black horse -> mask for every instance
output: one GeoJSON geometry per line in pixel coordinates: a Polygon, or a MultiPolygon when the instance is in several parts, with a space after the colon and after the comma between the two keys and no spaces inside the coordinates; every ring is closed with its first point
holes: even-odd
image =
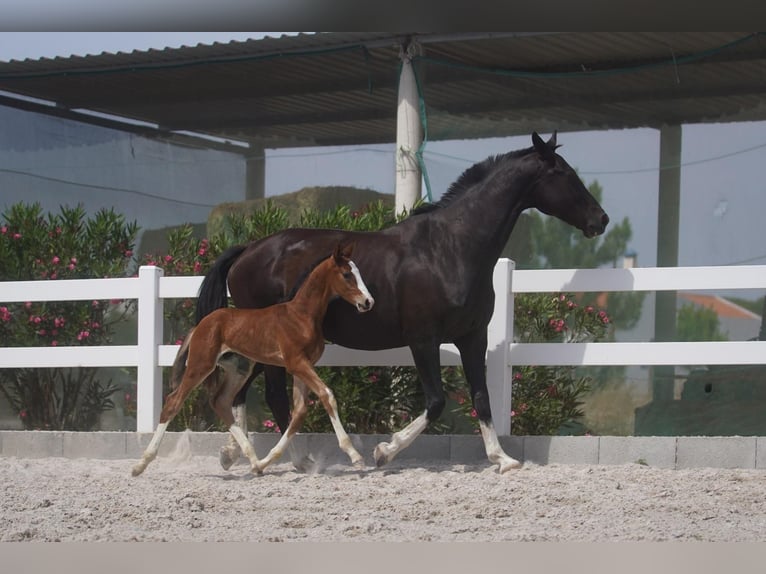
{"type": "MultiPolygon", "coordinates": [[[[327,339],[348,348],[375,350],[409,346],[424,389],[426,410],[402,430],[393,434],[390,444],[382,441],[373,451],[377,466],[387,463],[440,415],[445,405],[439,358],[439,345],[453,342],[459,352],[489,460],[503,472],[521,465],[502,450],[492,423],[485,373],[487,329],[494,307],[493,270],[521,212],[532,207],[569,223],[591,238],[604,232],[609,218],[568,163],[556,151],[556,133],[546,142],[533,132],[532,147],[489,158],[470,167],[454,182],[439,202],[422,206],[400,223],[378,232],[356,232],[322,229],[289,229],[248,244],[232,247],[220,256],[204,280],[198,297],[197,320],[227,303],[226,284],[237,307],[265,307],[287,298],[304,268],[331,251],[341,240],[355,241],[355,260],[377,304],[369,313],[359,314],[343,303],[331,303],[322,328],[327,339]]],[[[244,400],[251,381],[263,370],[266,378],[266,399],[281,430],[286,430],[290,417],[284,369],[265,365],[253,365],[246,383],[234,403],[239,424],[244,424],[244,400]]],[[[226,469],[241,453],[235,442],[221,449],[221,463],[226,469]]]]}

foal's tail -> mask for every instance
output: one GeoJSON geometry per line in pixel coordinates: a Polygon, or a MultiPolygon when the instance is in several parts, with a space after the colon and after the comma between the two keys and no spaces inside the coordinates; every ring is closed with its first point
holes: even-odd
{"type": "Polygon", "coordinates": [[[183,378],[186,368],[186,364],[189,353],[189,347],[195,328],[192,328],[187,334],[177,354],[172,367],[170,382],[170,389],[175,390],[180,384],[183,378]]]}
{"type": "Polygon", "coordinates": [[[195,324],[199,323],[204,317],[216,309],[228,306],[227,287],[227,276],[230,269],[233,264],[245,249],[247,245],[238,245],[229,248],[219,256],[205,277],[199,290],[196,308],[195,324]]]}

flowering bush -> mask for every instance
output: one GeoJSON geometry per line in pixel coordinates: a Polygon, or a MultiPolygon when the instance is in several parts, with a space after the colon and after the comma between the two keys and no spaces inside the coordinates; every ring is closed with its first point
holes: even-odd
{"type": "MultiPolygon", "coordinates": [[[[214,253],[207,239],[194,237],[193,225],[187,224],[169,231],[167,238],[169,253],[146,253],[142,259],[142,264],[156,266],[162,268],[165,276],[181,276],[204,275],[215,260],[214,253]]],[[[225,430],[210,406],[202,386],[192,391],[178,414],[169,425],[169,430],[183,430],[187,428],[200,431],[211,430],[225,430]]],[[[181,344],[194,323],[196,300],[191,298],[164,301],[164,323],[165,344],[181,344]]],[[[171,391],[169,383],[170,369],[164,369],[163,374],[163,397],[171,391]]]]}
{"type": "MultiPolygon", "coordinates": [[[[565,425],[576,421],[583,416],[581,398],[590,389],[591,377],[579,375],[574,367],[517,366],[513,368],[512,383],[512,433],[516,435],[554,435],[565,425]]],[[[514,324],[517,342],[574,342],[597,341],[604,339],[610,331],[610,319],[606,312],[589,305],[580,305],[576,299],[566,294],[523,294],[514,299],[514,324]]],[[[476,414],[465,402],[462,409],[475,420],[476,414]]]]}
{"type": "MultiPolygon", "coordinates": [[[[82,207],[62,207],[59,214],[43,214],[40,204],[20,204],[12,206],[3,216],[0,225],[0,280],[49,280],[122,276],[127,273],[132,262],[134,239],[138,229],[135,223],[126,223],[123,217],[110,210],[101,210],[88,219],[82,207]]],[[[89,430],[97,425],[101,413],[114,407],[111,397],[117,389],[109,380],[103,381],[96,368],[0,369],[0,389],[27,429],[89,430]]],[[[7,347],[23,346],[102,345],[111,342],[115,326],[133,309],[134,303],[95,300],[87,302],[44,302],[0,303],[0,345],[7,347]]]]}

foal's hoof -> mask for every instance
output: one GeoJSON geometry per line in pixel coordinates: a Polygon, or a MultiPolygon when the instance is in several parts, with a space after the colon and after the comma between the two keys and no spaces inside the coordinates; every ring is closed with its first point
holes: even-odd
{"type": "Polygon", "coordinates": [[[376,466],[380,467],[388,463],[391,459],[390,454],[388,451],[390,447],[390,443],[382,442],[375,447],[373,455],[376,466]]]}
{"type": "Polygon", "coordinates": [[[146,466],[139,463],[135,465],[132,469],[131,474],[134,477],[138,476],[145,470],[146,466]]]}
{"type": "Polygon", "coordinates": [[[234,463],[239,457],[239,451],[226,446],[222,446],[219,452],[219,462],[224,470],[228,470],[234,463]]]}
{"type": "Polygon", "coordinates": [[[306,455],[297,460],[293,461],[293,465],[297,472],[309,473],[314,471],[317,467],[317,463],[311,455],[306,455]]]}
{"type": "Polygon", "coordinates": [[[499,473],[503,474],[511,470],[519,469],[523,466],[522,462],[515,459],[509,457],[508,459],[500,462],[499,467],[499,473]]]}

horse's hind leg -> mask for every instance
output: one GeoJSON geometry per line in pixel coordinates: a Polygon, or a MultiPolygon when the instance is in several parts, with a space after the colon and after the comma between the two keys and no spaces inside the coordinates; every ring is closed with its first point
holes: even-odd
{"type": "MultiPolygon", "coordinates": [[[[263,364],[253,364],[248,360],[249,373],[244,384],[239,390],[234,398],[232,409],[235,424],[240,428],[245,436],[247,436],[246,397],[247,392],[253,381],[263,370],[263,364]]],[[[229,441],[226,445],[222,446],[219,453],[219,461],[221,465],[225,470],[229,469],[242,453],[240,446],[233,434],[230,434],[229,441]]],[[[239,369],[236,375],[220,369],[216,376],[225,378],[227,380],[232,377],[240,375],[239,369]]],[[[247,361],[243,357],[239,361],[247,361]]],[[[225,381],[220,384],[226,384],[225,381]]]]}
{"type": "MultiPolygon", "coordinates": [[[[242,386],[242,378],[231,373],[227,373],[213,395],[210,400],[211,405],[219,417],[228,427],[236,449],[236,458],[241,451],[249,460],[252,468],[256,471],[259,461],[252,445],[248,439],[246,431],[237,423],[232,405],[235,396],[240,390],[242,386]]],[[[228,445],[221,448],[221,464],[223,465],[223,454],[228,445]]],[[[251,362],[248,366],[248,373],[252,373],[254,366],[251,362]]]]}
{"type": "Polygon", "coordinates": [[[202,383],[215,368],[216,358],[214,354],[209,352],[207,356],[199,357],[192,352],[189,356],[181,384],[171,393],[167,396],[160,415],[160,421],[152,439],[143,454],[141,461],[132,468],[132,476],[138,476],[143,472],[151,461],[156,458],[160,444],[168,425],[180,410],[184,402],[192,390],[202,383]]]}
{"type": "Polygon", "coordinates": [[[486,330],[473,336],[465,337],[455,342],[461,355],[465,376],[470,387],[473,406],[476,411],[487,456],[490,462],[497,464],[501,474],[513,469],[520,468],[522,463],[506,454],[499,442],[492,420],[488,391],[486,381],[485,357],[487,345],[486,330]]]}
{"type": "Polygon", "coordinates": [[[374,449],[375,464],[379,467],[393,460],[396,455],[410,445],[428,426],[429,422],[439,417],[445,405],[445,401],[441,378],[438,342],[420,347],[411,347],[413,356],[424,391],[426,402],[426,410],[403,429],[393,434],[390,442],[381,442],[374,449]]]}

